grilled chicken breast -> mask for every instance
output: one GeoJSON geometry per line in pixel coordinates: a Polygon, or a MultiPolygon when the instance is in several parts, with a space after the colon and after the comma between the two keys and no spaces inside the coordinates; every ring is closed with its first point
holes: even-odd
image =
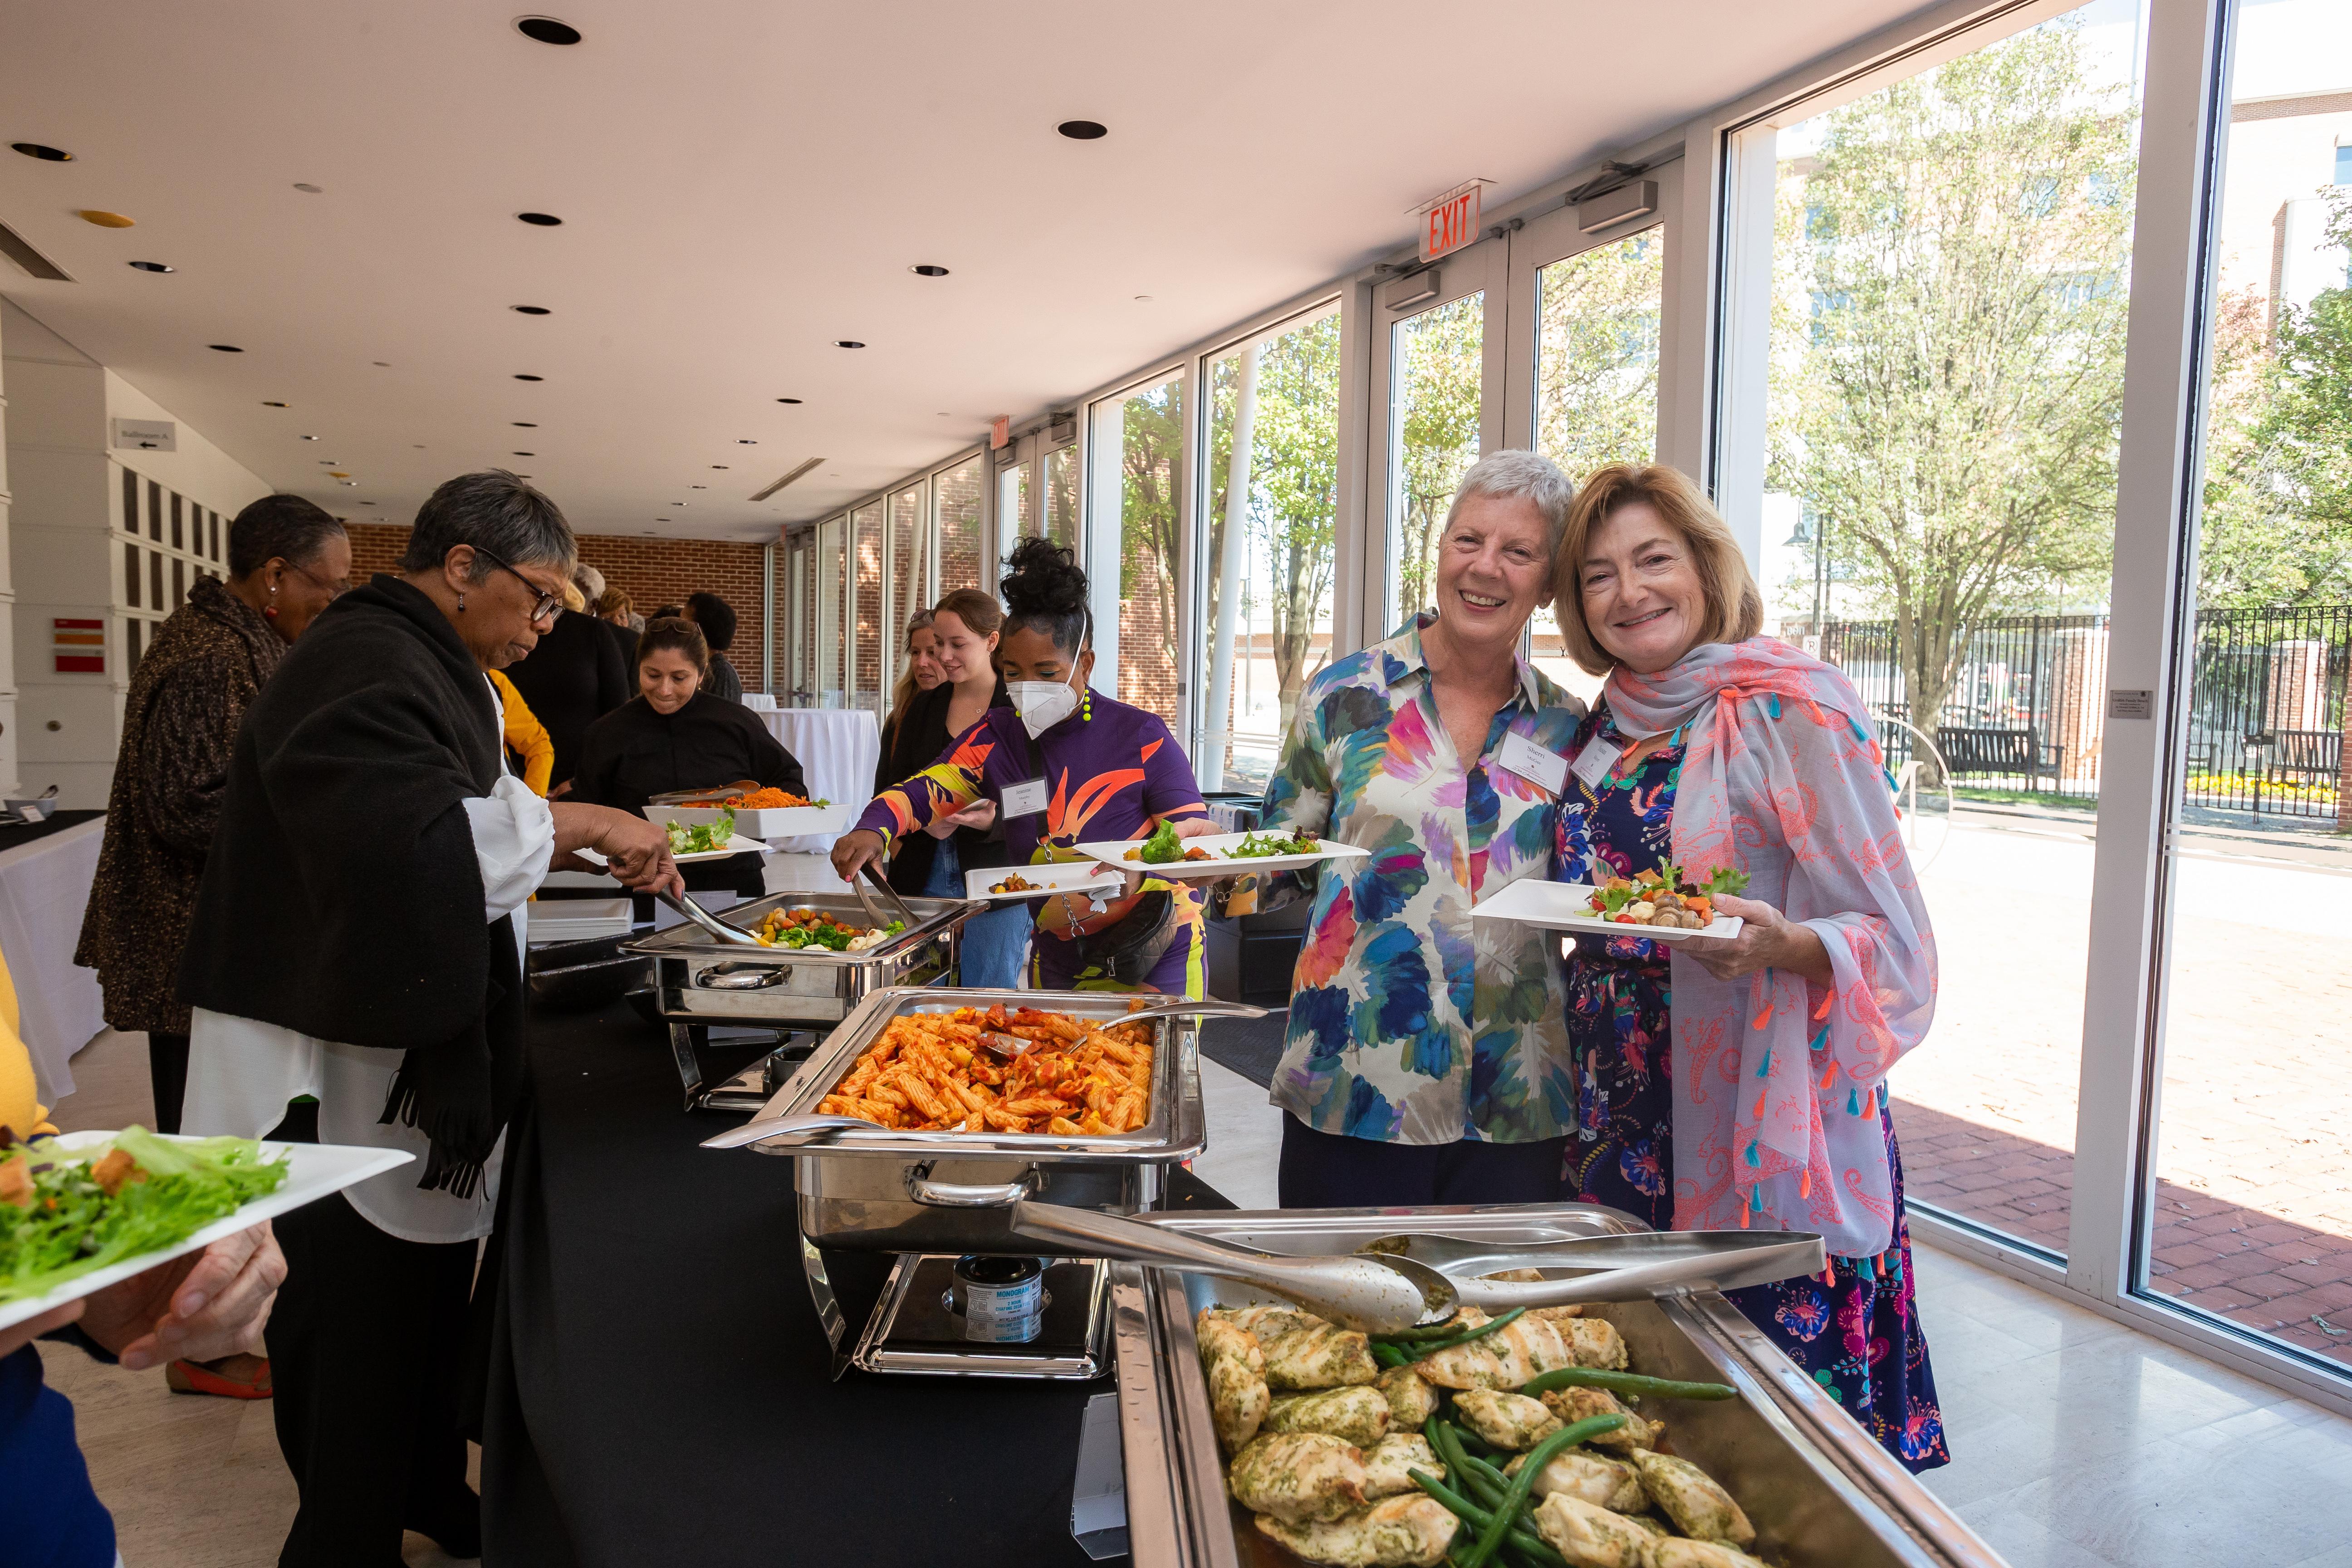
{"type": "Polygon", "coordinates": [[[1232,1465],[1229,1480],[1232,1495],[1252,1511],[1290,1523],[1336,1521],[1364,1503],[1365,1466],[1360,1449],[1340,1439],[1318,1433],[1275,1433],[1261,1435],[1240,1452],[1232,1465]]]}
{"type": "Polygon", "coordinates": [[[1322,1321],[1301,1310],[1288,1305],[1259,1304],[1238,1308],[1213,1310],[1220,1316],[1265,1341],[1295,1330],[1314,1326],[1322,1321]]]}
{"type": "Polygon", "coordinates": [[[1647,1495],[1684,1535],[1701,1541],[1728,1542],[1743,1547],[1754,1542],[1755,1529],[1728,1492],[1696,1466],[1676,1458],[1638,1450],[1630,1457],[1647,1495]]]}
{"type": "MultiPolygon", "coordinates": [[[[1458,1390],[1504,1387],[1502,1367],[1488,1346],[1491,1335],[1433,1353],[1413,1363],[1415,1371],[1427,1381],[1440,1387],[1458,1390]]],[[[1475,1308],[1464,1308],[1454,1321],[1462,1330],[1481,1326],[1489,1320],[1486,1314],[1475,1308]]]]}
{"type": "Polygon", "coordinates": [[[1255,1521],[1260,1531],[1307,1562],[1343,1568],[1433,1568],[1443,1560],[1455,1534],[1457,1518],[1434,1500],[1418,1493],[1392,1498],[1328,1522],[1292,1523],[1261,1514],[1255,1521]]]}
{"type": "MultiPolygon", "coordinates": [[[[1629,1513],[1645,1507],[1648,1498],[1641,1479],[1631,1465],[1601,1457],[1580,1447],[1573,1447],[1551,1458],[1533,1485],[1530,1494],[1540,1499],[1560,1492],[1617,1513],[1629,1513]]],[[[1506,1465],[1506,1474],[1516,1474],[1526,1461],[1523,1454],[1506,1465]]]]}
{"type": "Polygon", "coordinates": [[[1361,1385],[1273,1398],[1262,1427],[1270,1432],[1318,1432],[1335,1436],[1361,1447],[1369,1447],[1385,1436],[1391,1422],[1388,1399],[1376,1387],[1361,1385]]]}
{"type": "Polygon", "coordinates": [[[1294,1329],[1262,1342],[1267,1384],[1276,1390],[1302,1391],[1374,1384],[1380,1370],[1370,1353],[1367,1336],[1314,1320],[1307,1327],[1294,1329]]]}
{"type": "Polygon", "coordinates": [[[1364,1451],[1363,1458],[1366,1470],[1365,1495],[1373,1500],[1414,1490],[1416,1486],[1408,1472],[1416,1468],[1437,1481],[1445,1479],[1445,1468],[1439,1463],[1428,1440],[1416,1433],[1392,1433],[1364,1451]]]}
{"type": "Polygon", "coordinates": [[[1454,1406],[1465,1425],[1475,1435],[1495,1447],[1524,1451],[1561,1427],[1563,1424],[1540,1399],[1494,1390],[1468,1390],[1456,1394],[1454,1406]]]}
{"type": "Polygon", "coordinates": [[[1391,1429],[1402,1431],[1419,1431],[1436,1411],[1439,1398],[1433,1387],[1411,1366],[1383,1369],[1374,1384],[1387,1400],[1390,1407],[1391,1429]]]}
{"type": "Polygon", "coordinates": [[[1626,1416],[1624,1426],[1589,1439],[1593,1447],[1622,1450],[1654,1448],[1664,1424],[1649,1422],[1625,1406],[1608,1390],[1589,1387],[1574,1386],[1543,1393],[1541,1402],[1566,1425],[1595,1416],[1613,1414],[1626,1416]]]}
{"type": "Polygon", "coordinates": [[[1762,1561],[1727,1543],[1656,1536],[1649,1542],[1643,1568],[1768,1568],[1762,1561]]]}
{"type": "Polygon", "coordinates": [[[1538,1533],[1574,1568],[1649,1568],[1648,1546],[1654,1537],[1626,1518],[1562,1491],[1546,1496],[1532,1514],[1538,1533]]]}
{"type": "Polygon", "coordinates": [[[1600,1318],[1579,1318],[1557,1321],[1554,1324],[1565,1342],[1576,1366],[1622,1371],[1629,1363],[1625,1342],[1614,1325],[1600,1318]]]}
{"type": "Polygon", "coordinates": [[[1196,1334],[1209,1390],[1214,1425],[1219,1438],[1228,1453],[1236,1452],[1255,1436],[1267,1411],[1270,1395],[1265,1377],[1262,1352],[1255,1336],[1212,1312],[1204,1312],[1196,1322],[1196,1334]]]}

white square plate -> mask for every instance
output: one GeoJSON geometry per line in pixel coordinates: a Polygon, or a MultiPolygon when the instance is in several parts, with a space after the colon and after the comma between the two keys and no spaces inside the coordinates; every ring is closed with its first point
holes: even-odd
{"type": "MultiPolygon", "coordinates": [[[[229,1215],[205,1226],[177,1245],[139,1254],[62,1283],[42,1295],[0,1305],[0,1330],[22,1322],[249,1227],[414,1160],[409,1152],[353,1146],[264,1142],[260,1144],[263,1158],[274,1158],[287,1150],[292,1151],[289,1174],[275,1192],[247,1203],[229,1215]]],[[[54,1142],[58,1150],[67,1152],[105,1142],[113,1132],[90,1131],[60,1134],[54,1142]]],[[[161,1135],[175,1142],[198,1142],[189,1137],[161,1135]]]]}
{"type": "Polygon", "coordinates": [[[1591,912],[1589,900],[1595,889],[1591,886],[1524,878],[1508,884],[1472,908],[1473,920],[1505,920],[1545,929],[1615,937],[1638,937],[1671,943],[1696,938],[1727,939],[1737,936],[1744,923],[1740,918],[1719,914],[1706,929],[1694,930],[1622,923],[1604,919],[1591,912]]]}
{"type": "MultiPolygon", "coordinates": [[[[798,807],[734,808],[733,832],[761,840],[845,832],[853,818],[853,806],[835,804],[798,807]]],[[[688,826],[715,824],[723,808],[648,805],[641,809],[642,815],[659,826],[671,821],[688,826]]]]}
{"type": "Polygon", "coordinates": [[[964,872],[968,900],[993,902],[1013,902],[1044,897],[1053,893],[1094,893],[1115,894],[1124,887],[1124,878],[1089,860],[971,869],[964,872]],[[1005,880],[1016,872],[1026,881],[1036,886],[1038,892],[992,892],[992,885],[1005,880]]]}
{"type": "Polygon", "coordinates": [[[1146,875],[1170,880],[1214,879],[1299,868],[1332,860],[1368,857],[1369,850],[1328,838],[1321,840],[1318,853],[1231,858],[1228,852],[1254,835],[1234,833],[1197,837],[1181,841],[1185,850],[1197,847],[1208,850],[1213,859],[1150,864],[1125,859],[1128,851],[1139,847],[1141,840],[1079,844],[1076,850],[1115,868],[1138,870],[1146,875]]]}

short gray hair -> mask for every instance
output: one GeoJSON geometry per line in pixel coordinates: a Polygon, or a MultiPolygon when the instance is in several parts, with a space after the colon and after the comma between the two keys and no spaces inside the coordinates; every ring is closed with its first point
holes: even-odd
{"type": "Polygon", "coordinates": [[[1463,475],[1454,497],[1444,524],[1448,530],[1464,501],[1480,496],[1527,500],[1535,507],[1544,520],[1546,562],[1555,562],[1577,488],[1553,462],[1532,450],[1507,449],[1485,455],[1463,475]]]}
{"type": "MultiPolygon", "coordinates": [[[[551,565],[569,575],[575,560],[575,542],[568,524],[556,504],[509,470],[491,469],[460,476],[440,484],[419,510],[400,566],[404,573],[425,573],[441,566],[451,549],[460,544],[478,547],[510,565],[551,565]]],[[[497,568],[478,553],[467,580],[479,583],[497,568]]]]}
{"type": "Polygon", "coordinates": [[[592,609],[606,590],[606,581],[601,570],[583,561],[573,568],[572,581],[580,589],[592,609]]]}

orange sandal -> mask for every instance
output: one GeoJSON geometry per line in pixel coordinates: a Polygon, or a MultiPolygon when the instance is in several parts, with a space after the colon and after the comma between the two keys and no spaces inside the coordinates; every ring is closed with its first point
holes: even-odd
{"type": "Polygon", "coordinates": [[[173,1392],[247,1400],[267,1399],[274,1394],[268,1358],[236,1354],[210,1364],[178,1359],[168,1363],[165,1370],[166,1383],[173,1392]],[[249,1370],[249,1378],[241,1378],[227,1373],[249,1370]]]}

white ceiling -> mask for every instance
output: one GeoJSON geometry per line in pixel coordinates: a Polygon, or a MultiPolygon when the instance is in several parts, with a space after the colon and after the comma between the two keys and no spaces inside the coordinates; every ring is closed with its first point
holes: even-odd
{"type": "Polygon", "coordinates": [[[1471,175],[1495,179],[1489,206],[1667,129],[1913,10],[1916,0],[1412,3],[1199,0],[1178,5],[551,0],[584,41],[563,48],[525,39],[502,7],[452,0],[252,0],[158,5],[148,0],[0,0],[0,136],[72,151],[62,165],[0,151],[0,216],[78,280],[38,282],[0,261],[0,290],[275,483],[356,517],[404,521],[440,478],[496,463],[532,474],[583,531],[750,538],[830,510],[971,443],[993,416],[1027,416],[1410,242],[1413,204],[1471,175]],[[747,497],[811,456],[826,462],[765,504],[747,497]],[[1078,143],[1053,132],[1071,117],[1108,123],[1108,138],[1078,143]],[[86,206],[131,215],[137,227],[102,230],[73,216],[86,206]],[[325,481],[318,455],[341,459],[359,489],[325,481]],[[557,229],[518,223],[524,210],[562,216],[557,229]],[[169,262],[170,277],[132,270],[131,258],[169,262]]]}

